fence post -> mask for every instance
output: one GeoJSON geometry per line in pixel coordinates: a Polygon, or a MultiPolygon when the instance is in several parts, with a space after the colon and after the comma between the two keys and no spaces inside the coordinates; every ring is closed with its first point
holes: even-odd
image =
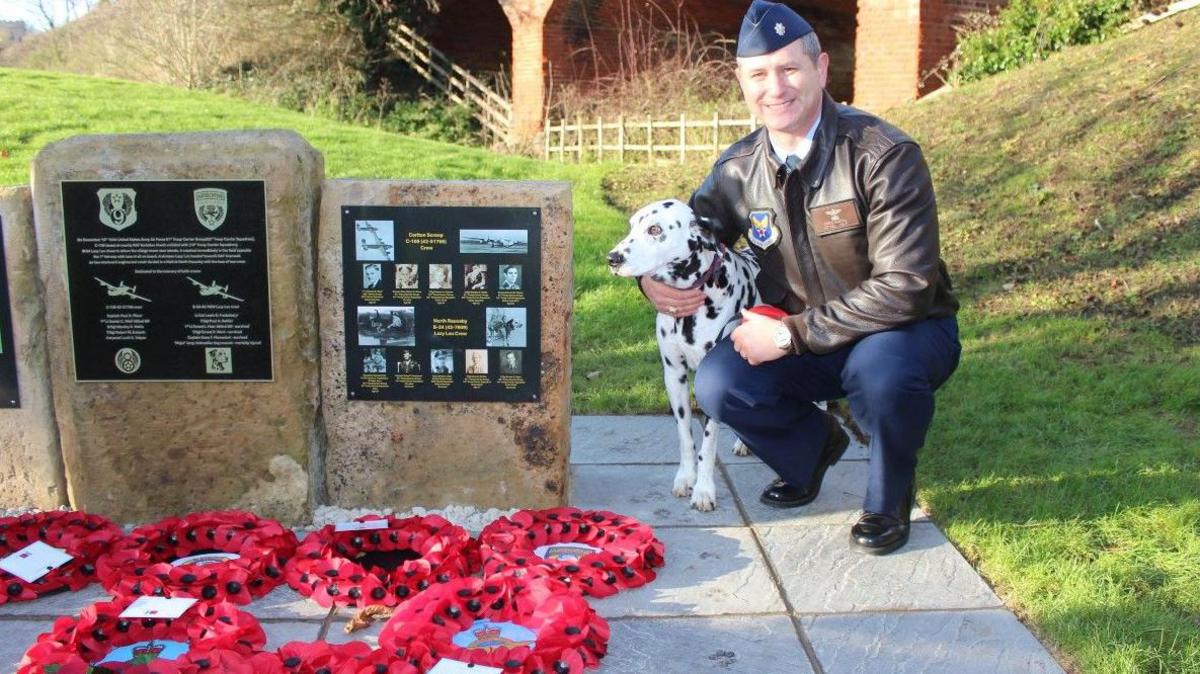
{"type": "Polygon", "coordinates": [[[597,116],[597,161],[602,163],[603,159],[604,148],[603,133],[603,116],[597,116]]]}
{"type": "Polygon", "coordinates": [[[577,113],[576,119],[577,143],[577,163],[582,163],[583,159],[584,141],[584,132],[581,114],[577,113]]]}
{"type": "Polygon", "coordinates": [[[560,118],[559,133],[560,137],[559,142],[560,163],[565,163],[565,141],[566,129],[565,118],[560,118]]]}
{"type": "Polygon", "coordinates": [[[686,162],[686,118],[685,113],[681,113],[679,119],[680,128],[679,137],[679,160],[681,164],[686,162]]]}
{"type": "Polygon", "coordinates": [[[544,160],[549,160],[550,154],[550,143],[551,125],[549,116],[545,117],[543,137],[544,137],[544,160]]]}
{"type": "Polygon", "coordinates": [[[713,119],[713,149],[714,153],[720,153],[720,127],[719,110],[714,112],[713,119]]]}
{"type": "Polygon", "coordinates": [[[647,121],[647,144],[648,160],[652,165],[654,161],[654,148],[653,125],[652,119],[648,118],[647,121]]]}
{"type": "Polygon", "coordinates": [[[620,163],[624,163],[625,159],[625,119],[623,114],[620,114],[618,121],[618,155],[620,163]]]}

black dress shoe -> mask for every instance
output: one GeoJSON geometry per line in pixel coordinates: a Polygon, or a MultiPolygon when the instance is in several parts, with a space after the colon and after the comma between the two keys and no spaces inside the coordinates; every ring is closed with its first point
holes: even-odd
{"type": "Polygon", "coordinates": [[[826,416],[829,433],[821,452],[816,468],[808,484],[802,487],[792,485],[781,479],[777,479],[766,488],[760,496],[760,503],[777,508],[792,508],[806,505],[817,498],[826,471],[841,458],[849,444],[849,439],[846,433],[832,416],[826,416]]]}
{"type": "Polygon", "coordinates": [[[909,539],[910,529],[910,515],[913,499],[913,492],[911,488],[899,516],[868,512],[865,512],[851,528],[850,537],[852,547],[866,554],[879,555],[887,554],[905,545],[909,539]]]}

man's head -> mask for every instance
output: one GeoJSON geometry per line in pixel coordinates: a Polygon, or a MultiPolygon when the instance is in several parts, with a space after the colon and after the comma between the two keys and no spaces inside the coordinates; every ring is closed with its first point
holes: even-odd
{"type": "Polygon", "coordinates": [[[763,122],[769,131],[797,137],[803,137],[819,115],[828,72],[828,55],[821,51],[820,42],[807,22],[787,6],[762,0],[755,0],[745,16],[739,36],[737,54],[737,78],[749,111],[763,122]]]}
{"type": "Polygon", "coordinates": [[[516,282],[519,276],[519,268],[515,266],[507,266],[504,270],[505,280],[511,283],[516,282]]]}

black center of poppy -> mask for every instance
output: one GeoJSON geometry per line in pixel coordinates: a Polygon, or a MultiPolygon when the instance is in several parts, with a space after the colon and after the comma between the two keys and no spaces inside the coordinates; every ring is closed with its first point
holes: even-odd
{"type": "Polygon", "coordinates": [[[368,570],[380,569],[389,572],[393,571],[407,561],[420,559],[421,555],[413,550],[403,549],[388,551],[369,551],[354,560],[368,570]]]}

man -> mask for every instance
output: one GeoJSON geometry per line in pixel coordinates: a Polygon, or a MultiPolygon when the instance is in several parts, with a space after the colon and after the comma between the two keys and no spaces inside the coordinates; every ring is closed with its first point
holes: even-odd
{"type": "Polygon", "coordinates": [[[520,267],[516,265],[507,265],[503,271],[503,278],[500,285],[500,290],[518,290],[521,288],[520,279],[520,267]]]}
{"type": "Polygon", "coordinates": [[[397,362],[397,369],[399,373],[408,374],[418,374],[421,370],[419,362],[413,356],[412,352],[406,349],[402,353],[401,360],[397,362]]]}
{"type": "Polygon", "coordinates": [[[381,280],[381,266],[378,264],[366,264],[363,268],[363,289],[370,289],[378,288],[381,280]]]}
{"type": "MultiPolygon", "coordinates": [[[[807,505],[817,497],[826,470],[840,458],[848,443],[844,430],[812,402],[846,397],[856,419],[870,436],[870,472],[862,516],[850,531],[853,548],[882,555],[907,543],[917,453],[932,419],[935,391],[955,370],[960,350],[955,316],[958,306],[938,250],[938,222],[930,177],[919,147],[903,133],[872,115],[836,103],[824,92],[829,59],[806,20],[784,5],[755,0],[744,18],[738,42],[737,76],[747,107],[764,126],[728,148],[690,201],[697,216],[707,218],[719,238],[729,246],[744,234],[763,268],[756,281],[764,302],[784,310],[781,319],[744,311],[742,323],[703,359],[695,380],[696,398],[709,415],[728,425],[780,477],[759,496],[763,503],[783,508],[807,505]]],[[[702,292],[675,289],[643,276],[640,287],[659,311],[683,319],[704,305],[702,292]]]]}

